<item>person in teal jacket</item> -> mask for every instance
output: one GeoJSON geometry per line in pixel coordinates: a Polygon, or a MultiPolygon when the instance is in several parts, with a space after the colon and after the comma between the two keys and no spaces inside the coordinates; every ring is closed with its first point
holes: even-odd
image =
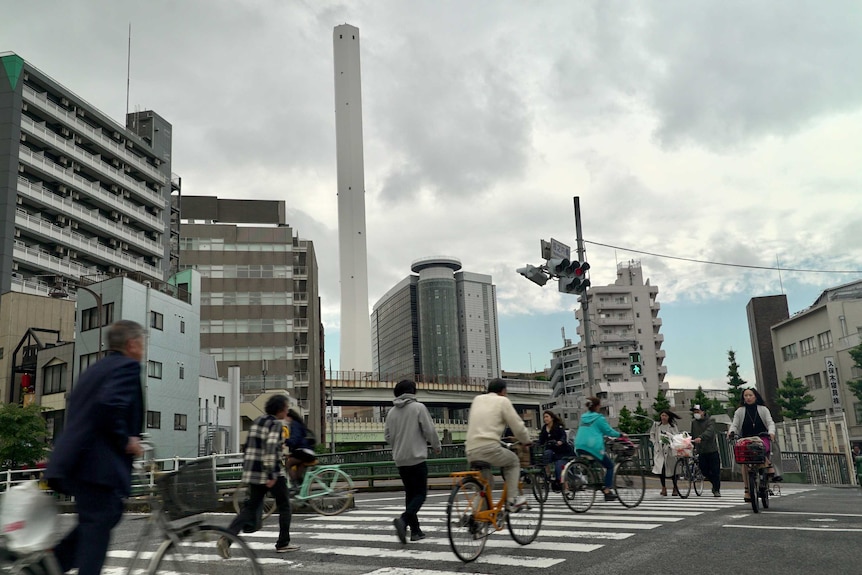
{"type": "Polygon", "coordinates": [[[582,415],[575,439],[575,448],[577,453],[590,455],[599,461],[606,470],[603,490],[605,501],[613,501],[618,497],[610,491],[613,483],[613,462],[605,451],[604,437],[625,437],[625,434],[612,428],[599,410],[601,403],[598,397],[589,397],[586,401],[587,412],[582,415]]]}

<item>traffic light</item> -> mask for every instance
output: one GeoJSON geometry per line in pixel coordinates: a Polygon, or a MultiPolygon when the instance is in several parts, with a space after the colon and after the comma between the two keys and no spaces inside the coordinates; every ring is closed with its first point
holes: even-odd
{"type": "Polygon", "coordinates": [[[547,267],[552,277],[561,277],[567,273],[572,263],[566,258],[554,257],[547,260],[547,267]]]}
{"type": "Polygon", "coordinates": [[[559,288],[559,292],[580,294],[584,293],[590,285],[590,280],[585,277],[586,272],[590,269],[590,264],[586,262],[571,261],[560,275],[559,288]]]}
{"type": "Polygon", "coordinates": [[[630,371],[632,375],[641,376],[643,370],[641,360],[641,354],[638,352],[630,352],[629,355],[630,367],[630,371]]]}
{"type": "Polygon", "coordinates": [[[544,272],[543,270],[532,265],[528,264],[524,267],[516,269],[517,272],[531,281],[543,287],[547,282],[549,278],[544,272]]]}

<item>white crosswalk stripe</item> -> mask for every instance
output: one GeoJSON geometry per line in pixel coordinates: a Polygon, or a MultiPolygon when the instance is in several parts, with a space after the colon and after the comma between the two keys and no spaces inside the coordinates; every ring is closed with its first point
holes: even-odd
{"type": "MultiPolygon", "coordinates": [[[[294,514],[291,530],[291,542],[301,546],[300,550],[287,556],[274,554],[274,545],[278,535],[277,520],[269,518],[259,532],[241,535],[257,553],[266,574],[281,571],[286,566],[297,573],[316,572],[302,569],[321,565],[309,557],[327,557],[327,561],[337,561],[349,567],[352,573],[368,575],[453,575],[459,572],[460,561],[450,549],[446,526],[446,496],[435,492],[428,500],[420,513],[422,527],[427,536],[424,540],[403,545],[397,541],[391,521],[401,513],[400,500],[387,496],[359,500],[357,508],[336,516],[294,514]]],[[[485,550],[475,563],[479,571],[491,575],[497,565],[514,566],[537,570],[545,569],[571,560],[576,565],[578,555],[591,552],[666,525],[688,520],[706,513],[735,508],[742,512],[750,511],[749,504],[742,501],[742,489],[724,491],[721,498],[691,495],[688,499],[658,496],[657,492],[648,492],[640,507],[628,509],[615,502],[598,501],[586,514],[574,514],[564,503],[560,495],[552,493],[545,506],[542,527],[537,539],[530,545],[520,546],[511,539],[506,529],[489,537],[485,550]]],[[[195,547],[194,561],[220,561],[212,544],[202,544],[195,547]]],[[[808,490],[807,486],[782,486],[784,496],[808,490]]],[[[130,550],[111,550],[111,555],[117,558],[128,557],[130,550]]],[[[212,517],[214,523],[226,523],[229,515],[212,517]]]]}

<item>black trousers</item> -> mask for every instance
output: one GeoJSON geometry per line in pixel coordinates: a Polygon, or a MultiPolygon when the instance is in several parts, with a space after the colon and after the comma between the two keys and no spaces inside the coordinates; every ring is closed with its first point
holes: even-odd
{"type": "Polygon", "coordinates": [[[410,529],[412,534],[421,533],[418,518],[418,513],[425,501],[427,496],[428,487],[427,485],[428,473],[427,462],[422,462],[412,466],[405,466],[397,467],[405,490],[405,510],[400,517],[410,529]]]}
{"type": "Polygon", "coordinates": [[[699,457],[699,465],[705,479],[711,483],[713,492],[720,491],[720,477],[721,469],[720,456],[718,451],[710,453],[701,453],[699,457]]]}
{"type": "Polygon", "coordinates": [[[264,498],[267,492],[271,492],[276,502],[276,509],[279,515],[279,536],[276,544],[276,548],[287,546],[290,542],[291,508],[288,493],[286,479],[283,475],[279,477],[273,487],[269,488],[265,485],[249,485],[249,497],[243,504],[241,510],[228,527],[227,530],[234,534],[238,534],[243,527],[256,524],[261,512],[264,498]]]}
{"type": "Polygon", "coordinates": [[[75,498],[78,515],[78,524],[53,550],[63,573],[77,566],[79,575],[99,575],[105,560],[110,541],[111,531],[119,522],[123,513],[123,502],[121,497],[110,488],[88,483],[76,483],[68,488],[70,492],[75,498]]]}

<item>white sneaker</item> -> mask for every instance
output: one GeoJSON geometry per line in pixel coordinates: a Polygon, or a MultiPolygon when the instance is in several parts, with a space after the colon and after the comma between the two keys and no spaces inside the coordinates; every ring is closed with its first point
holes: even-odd
{"type": "Polygon", "coordinates": [[[507,510],[511,512],[517,512],[527,504],[527,496],[520,495],[511,500],[507,501],[507,510]]]}

